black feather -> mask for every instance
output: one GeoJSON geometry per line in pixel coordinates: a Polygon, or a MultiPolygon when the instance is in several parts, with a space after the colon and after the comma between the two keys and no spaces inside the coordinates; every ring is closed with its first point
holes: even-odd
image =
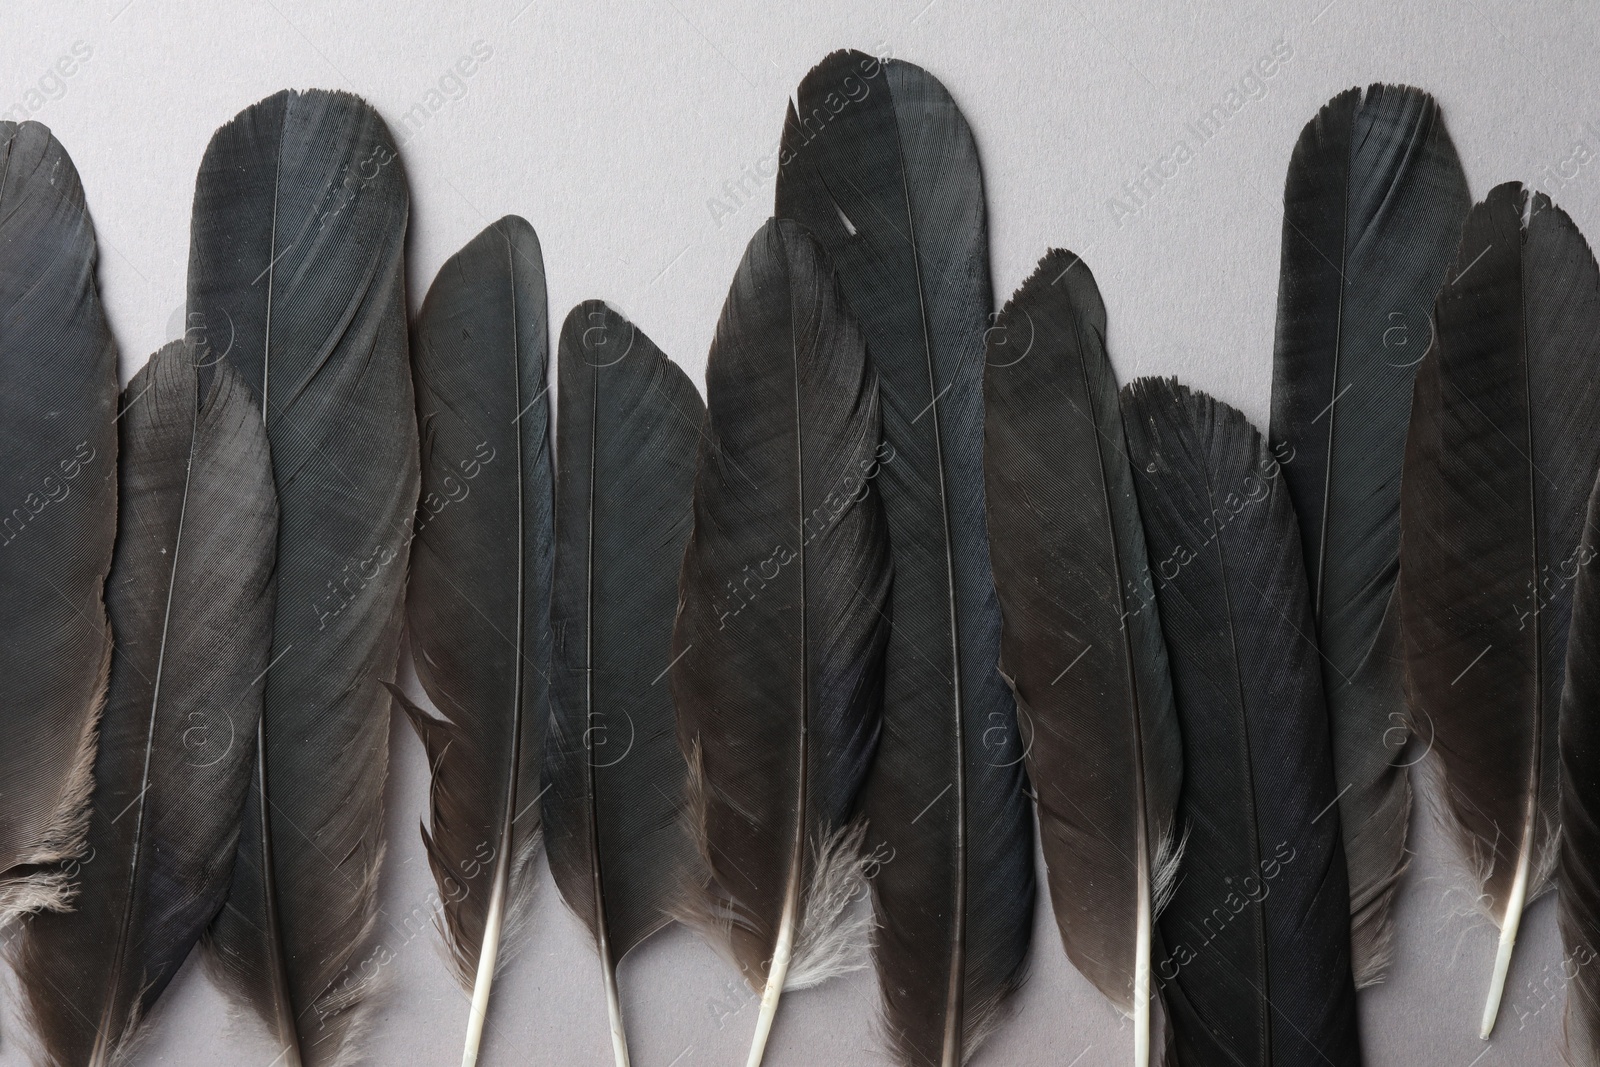
{"type": "Polygon", "coordinates": [[[62,145],[41,124],[0,122],[0,601],[10,607],[0,617],[0,705],[5,710],[6,740],[0,752],[0,924],[23,912],[66,906],[72,892],[69,864],[84,848],[95,754],[95,726],[105,691],[111,648],[102,594],[115,538],[117,354],[95,285],[96,243],[78,176],[62,145]]]}
{"type": "Polygon", "coordinates": [[[1067,955],[1109,1000],[1135,1020],[1135,1063],[1147,1063],[1162,1033],[1149,1014],[1154,923],[1175,866],[1175,813],[1182,776],[1182,749],[1157,608],[1151,600],[1144,535],[1127,456],[1117,386],[1105,347],[1106,313],[1090,269],[1071,252],[1049,253],[1000,314],[985,357],[985,456],[991,554],[1003,619],[1000,666],[1019,699],[1054,912],[1067,955]]]}
{"type": "Polygon", "coordinates": [[[1428,742],[1441,812],[1457,840],[1480,907],[1502,931],[1481,1033],[1492,1030],[1523,906],[1549,887],[1558,853],[1558,725],[1573,571],[1588,494],[1600,460],[1600,272],[1580,232],[1547,198],[1510,183],[1496,187],[1468,216],[1457,260],[1435,303],[1436,341],[1417,374],[1403,478],[1400,596],[1408,704],[1414,730],[1428,742]]]}
{"type": "Polygon", "coordinates": [[[1187,1067],[1301,1067],[1308,1064],[1355,1067],[1361,1060],[1350,952],[1348,889],[1332,765],[1331,744],[1310,600],[1294,512],[1278,464],[1259,435],[1240,412],[1169,380],[1141,379],[1122,393],[1126,431],[1183,738],[1184,780],[1178,812],[1187,836],[1177,888],[1160,920],[1165,952],[1156,969],[1175,1034],[1178,1062],[1187,1067]]]}
{"type": "MultiPolygon", "coordinates": [[[[431,826],[423,835],[443,906],[444,927],[457,978],[465,989],[487,998],[501,954],[528,916],[538,840],[541,757],[550,668],[549,606],[552,566],[552,478],[548,436],[546,288],[540,245],[527,221],[508,215],[484,230],[441,267],[417,318],[414,362],[419,419],[423,430],[422,492],[407,603],[410,643],[420,684],[445,718],[437,718],[400,698],[428,751],[432,769],[431,826]]],[[[467,1047],[475,1053],[485,1018],[469,1014],[467,1047]]]]}
{"type": "Polygon", "coordinates": [[[1339,94],[1300,132],[1286,182],[1270,436],[1298,517],[1323,655],[1323,674],[1331,718],[1341,819],[1350,874],[1353,950],[1358,988],[1382,981],[1392,955],[1392,905],[1405,862],[1412,787],[1400,754],[1406,743],[1398,614],[1392,595],[1398,570],[1401,459],[1416,366],[1428,344],[1431,308],[1470,204],[1464,174],[1433,97],[1415,88],[1378,85],[1339,94]]]}
{"type": "Polygon", "coordinates": [[[1590,495],[1579,552],[1560,577],[1573,580],[1572,607],[1559,726],[1561,846],[1558,881],[1558,918],[1565,949],[1562,974],[1567,978],[1565,1016],[1566,1062],[1572,1067],[1587,1067],[1600,1061],[1600,592],[1596,562],[1600,549],[1600,491],[1590,495]]]}
{"type": "Polygon", "coordinates": [[[690,868],[694,848],[681,818],[686,776],[684,758],[677,745],[671,688],[667,679],[682,562],[691,524],[696,451],[706,409],[690,380],[634,325],[600,301],[575,306],[563,326],[558,347],[557,542],[551,616],[555,645],[550,727],[546,738],[544,819],[549,865],[563,899],[589,930],[600,953],[619,1065],[628,1061],[614,971],[621,958],[662,926],[690,868]]]}
{"type": "Polygon", "coordinates": [[[417,435],[407,354],[402,255],[409,197],[395,147],[380,117],[362,101],[346,94],[281,92],[247,109],[213,135],[196,180],[189,270],[188,330],[212,360],[226,359],[255,391],[266,423],[280,508],[275,609],[256,777],[247,800],[233,886],[211,934],[226,985],[272,1028],[288,1067],[341,1059],[369,985],[356,957],[375,917],[390,699],[384,687],[396,668],[403,588],[418,484],[417,435]]]}
{"type": "Polygon", "coordinates": [[[16,962],[30,1017],[49,1063],[63,1067],[115,1063],[223,902],[234,865],[242,806],[251,777],[271,633],[277,511],[267,440],[256,399],[237,374],[224,365],[201,403],[192,349],[176,341],[157,353],[126,389],[120,425],[120,524],[106,600],[116,642],[105,712],[101,718],[87,859],[79,866],[80,890],[72,913],[38,915],[27,924],[16,962]]]}
{"type": "Polygon", "coordinates": [[[807,75],[786,120],[776,213],[810,227],[835,263],[846,299],[861,323],[882,388],[884,448],[873,488],[882,493],[895,558],[894,625],[887,654],[883,738],[866,799],[871,841],[893,857],[873,879],[879,926],[875,954],[890,1040],[902,1064],[956,1066],[1001,1019],[1008,996],[1021,983],[1032,926],[1034,891],[1032,839],[1013,698],[996,669],[1000,645],[1000,613],[990,572],[983,492],[982,354],[992,306],[982,179],[972,134],[954,101],[937,79],[912,64],[837,51],[807,75]]]}
{"type": "Polygon", "coordinates": [[[674,630],[672,679],[680,743],[690,764],[690,817],[707,879],[695,884],[679,914],[736,962],[749,985],[765,992],[750,1063],[759,1063],[782,988],[802,988],[861,965],[868,926],[848,905],[864,888],[863,827],[854,819],[857,795],[878,744],[891,571],[887,532],[878,497],[868,486],[880,434],[877,381],[866,361],[866,339],[847,310],[820,244],[793,222],[769,221],[750,241],[719,321],[707,369],[708,413],[694,485],[694,521],[681,572],[682,603],[674,630]]]}

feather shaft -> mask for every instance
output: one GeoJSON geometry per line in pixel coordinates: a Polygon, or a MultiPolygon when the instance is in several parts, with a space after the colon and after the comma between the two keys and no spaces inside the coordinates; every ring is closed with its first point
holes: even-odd
{"type": "MultiPolygon", "coordinates": [[[[269,1001],[264,1015],[275,1028],[274,1033],[283,1044],[280,1056],[284,1067],[303,1067],[295,1010],[293,1006],[281,930],[282,919],[275,882],[265,877],[260,888],[260,901],[266,926],[263,938],[266,956],[267,973],[263,991],[269,1001]]],[[[269,807],[258,800],[255,806],[260,820],[256,823],[263,872],[276,869],[269,807]]],[[[268,763],[260,754],[267,751],[267,725],[264,717],[257,722],[255,794],[261,799],[272,795],[268,783],[268,763]]]]}
{"type": "MultiPolygon", "coordinates": [[[[484,925],[484,944],[473,979],[467,1028],[464,1043],[462,1067],[473,1067],[477,1062],[487,1018],[489,999],[497,967],[498,950],[503,924],[506,886],[509,874],[507,862],[497,860],[491,891],[491,897],[484,925]]],[[[501,849],[510,844],[509,834],[502,834],[501,849]]]]}
{"type": "MultiPolygon", "coordinates": [[[[617,1067],[629,1067],[630,1061],[615,968],[607,968],[604,972],[604,978],[607,1003],[609,1030],[617,1067]]],[[[608,944],[602,943],[601,948],[603,952],[608,949],[608,944]]]]}
{"type": "Polygon", "coordinates": [[[1517,867],[1506,905],[1506,918],[1498,934],[1496,951],[1486,1003],[1480,1026],[1480,1039],[1487,1040],[1494,1029],[1526,901],[1533,848],[1532,831],[1534,816],[1534,805],[1530,802],[1524,834],[1520,847],[1517,867]]]}
{"type": "MultiPolygon", "coordinates": [[[[511,858],[515,845],[515,814],[517,810],[517,771],[513,763],[513,770],[507,777],[504,817],[501,823],[487,911],[485,915],[478,964],[473,977],[468,1019],[463,1052],[463,1067],[474,1067],[478,1059],[487,1019],[489,1001],[499,962],[499,950],[505,922],[506,899],[511,877],[511,858]]],[[[519,718],[512,735],[512,751],[521,751],[521,722],[519,718]]],[[[519,560],[517,586],[522,587],[524,580],[519,560]]]]}
{"type": "MultiPolygon", "coordinates": [[[[799,886],[793,879],[786,893],[783,910],[771,961],[761,995],[757,1020],[747,1061],[747,1067],[760,1067],[792,960],[795,921],[799,898],[799,886]]],[[[798,849],[791,861],[797,868],[801,860],[798,849]]]]}
{"type": "MultiPolygon", "coordinates": [[[[1149,888],[1151,874],[1147,861],[1141,858],[1138,870],[1139,878],[1137,928],[1134,956],[1133,1007],[1134,1067],[1148,1067],[1150,1060],[1152,1017],[1150,984],[1153,918],[1149,888]]],[[[1137,843],[1141,850],[1148,848],[1141,829],[1137,843]]]]}

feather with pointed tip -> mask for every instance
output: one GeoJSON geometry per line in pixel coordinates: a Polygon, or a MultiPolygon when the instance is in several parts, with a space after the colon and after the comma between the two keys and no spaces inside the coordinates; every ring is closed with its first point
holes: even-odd
{"type": "Polygon", "coordinates": [[[878,496],[868,485],[880,438],[877,382],[867,362],[866,339],[845,305],[821,245],[794,222],[772,220],[751,239],[721,314],[707,368],[708,414],[698,456],[691,532],[680,577],[681,603],[673,634],[672,683],[679,741],[690,766],[689,817],[705,872],[679,905],[678,915],[730,958],[762,999],[748,1065],[759,1067],[782,990],[806,987],[862,965],[868,924],[849,904],[864,888],[863,828],[856,816],[857,795],[878,744],[891,570],[887,532],[878,496]]]}
{"type": "Polygon", "coordinates": [[[1177,812],[1187,835],[1177,885],[1160,921],[1164,946],[1155,970],[1171,1020],[1178,1061],[1188,1067],[1359,1067],[1361,1058],[1350,950],[1349,898],[1333,773],[1331,740],[1310,600],[1296,520],[1277,460],[1242,413],[1168,379],[1141,379],[1123,390],[1124,423],[1183,741],[1184,779],[1177,812]]]}
{"type": "Polygon", "coordinates": [[[0,615],[0,699],[7,729],[0,759],[0,925],[24,912],[65,907],[71,898],[72,862],[84,848],[95,754],[95,723],[103,700],[111,649],[102,594],[115,536],[117,352],[96,291],[96,242],[78,176],[63,146],[38,122],[0,122],[0,600],[27,608],[0,615]]]}
{"type": "Polygon", "coordinates": [[[247,799],[232,887],[209,938],[226,989],[249,1005],[273,1031],[285,1067],[339,1063],[353,1056],[371,976],[357,954],[375,921],[390,701],[384,686],[396,669],[403,589],[418,485],[417,432],[408,364],[402,258],[409,199],[396,149],[378,114],[355,96],[317,90],[279,93],[246,109],[213,135],[196,178],[187,305],[190,336],[208,355],[201,368],[222,359],[232,364],[255,393],[266,423],[279,506],[275,608],[256,769],[247,799]]]}
{"type": "Polygon", "coordinates": [[[616,1062],[621,1067],[629,1062],[615,969],[628,952],[667,923],[672,901],[688,872],[694,849],[681,818],[687,766],[677,744],[671,688],[666,679],[678,600],[678,577],[689,532],[697,444],[706,409],[690,380],[633,324],[601,301],[586,301],[569,313],[559,339],[555,574],[550,615],[555,644],[549,729],[546,735],[544,819],[547,856],[555,882],[568,906],[587,927],[600,954],[616,1062]]]}
{"type": "Polygon", "coordinates": [[[72,913],[36,915],[26,926],[15,960],[30,1019],[50,1065],[103,1067],[122,1060],[153,1006],[222,904],[235,862],[242,805],[250,781],[270,638],[277,510],[267,440],[254,394],[226,365],[201,401],[192,349],[175,341],[156,354],[128,385],[120,425],[120,526],[106,594],[116,643],[105,711],[101,717],[87,860],[79,866],[79,891],[72,913]]]}
{"type": "Polygon", "coordinates": [[[1480,1033],[1486,1038],[1493,1028],[1523,909],[1550,885],[1558,850],[1558,715],[1572,595],[1570,569],[1579,549],[1585,501],[1600,461],[1600,275],[1586,242],[1568,216],[1543,196],[1507,182],[1471,210],[1459,252],[1435,305],[1436,340],[1417,373],[1403,475],[1399,588],[1408,704],[1415,734],[1427,740],[1439,811],[1458,846],[1480,908],[1501,931],[1480,1033]]]}
{"type": "Polygon", "coordinates": [[[1600,1061],[1600,922],[1600,590],[1596,562],[1600,555],[1600,492],[1591,492],[1579,551],[1561,577],[1573,581],[1572,608],[1559,722],[1561,842],[1558,869],[1558,921],[1565,949],[1563,976],[1567,978],[1564,1027],[1566,1063],[1572,1067],[1587,1067],[1600,1061]]]}
{"type": "Polygon", "coordinates": [[[1000,667],[1015,692],[1026,729],[1028,773],[1036,794],[1040,833],[1054,911],[1064,947],[1075,965],[1133,1024],[1133,1063],[1159,1062],[1163,1029],[1150,971],[1159,937],[1154,923],[1176,867],[1175,812],[1182,775],[1182,750],[1157,607],[1150,601],[1144,535],[1127,456],[1116,382],[1105,347],[1106,313],[1089,267],[1070,252],[1051,251],[1002,311],[990,336],[985,369],[985,461],[990,550],[1003,618],[1000,667]]]}
{"type": "Polygon", "coordinates": [[[775,212],[808,226],[829,252],[847,301],[860,321],[882,389],[884,450],[873,488],[882,493],[895,560],[894,623],[887,654],[883,738],[866,795],[870,842],[895,856],[873,878],[879,928],[874,949],[889,1041],[907,1067],[957,1067],[1003,1018],[1009,997],[1023,979],[1034,905],[1033,844],[1014,700],[998,670],[1000,614],[990,570],[984,505],[982,359],[992,303],[982,178],[972,133],[948,91],[926,71],[907,63],[836,51],[806,76],[786,120],[775,212]]]}
{"type": "Polygon", "coordinates": [[[1358,988],[1382,982],[1392,955],[1394,897],[1404,869],[1412,790],[1400,754],[1406,743],[1397,606],[1392,595],[1398,570],[1401,459],[1416,366],[1427,344],[1432,303],[1455,249],[1470,201],[1460,163],[1432,96],[1404,86],[1375,85],[1338,94],[1302,131],[1289,165],[1286,183],[1270,437],[1299,520],[1321,646],[1351,891],[1353,953],[1358,988]]]}
{"type": "Polygon", "coordinates": [[[540,245],[531,225],[508,215],[485,229],[440,268],[417,319],[414,360],[418,410],[423,433],[422,492],[407,600],[410,643],[419,680],[443,719],[400,698],[428,753],[432,773],[431,828],[422,832],[442,903],[446,936],[457,978],[472,995],[463,1064],[477,1058],[495,972],[529,913],[539,829],[540,765],[550,668],[549,613],[552,559],[552,485],[546,376],[546,289],[540,245]]]}

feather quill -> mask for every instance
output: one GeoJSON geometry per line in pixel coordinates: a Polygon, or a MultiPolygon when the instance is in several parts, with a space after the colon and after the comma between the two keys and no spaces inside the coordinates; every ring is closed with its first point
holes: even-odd
{"type": "Polygon", "coordinates": [[[30,1019],[51,1065],[103,1067],[123,1060],[148,1013],[222,904],[232,875],[244,798],[250,781],[270,641],[277,510],[267,440],[256,400],[238,374],[225,365],[201,398],[192,349],[176,341],[157,353],[126,388],[120,424],[120,524],[106,598],[116,646],[99,740],[87,859],[79,868],[80,890],[72,913],[36,915],[27,925],[15,959],[30,1019]]]}
{"type": "Polygon", "coordinates": [[[0,706],[5,711],[6,739],[0,757],[0,925],[21,913],[66,907],[72,893],[72,861],[81,855],[88,821],[97,718],[104,695],[111,649],[102,594],[115,536],[117,352],[95,288],[96,243],[79,178],[63,146],[38,122],[0,122],[0,599],[27,608],[0,615],[0,706]]]}
{"type": "Polygon", "coordinates": [[[874,949],[890,1044],[906,1067],[957,1067],[1001,1020],[1009,997],[1023,979],[1034,905],[1033,845],[1014,700],[999,673],[1000,614],[990,570],[984,505],[982,360],[992,304],[982,179],[972,132],[944,86],[915,65],[841,51],[826,57],[803,81],[786,121],[775,211],[808,227],[828,250],[847,300],[862,326],[882,389],[884,447],[874,485],[882,494],[895,560],[893,627],[887,652],[883,738],[865,798],[871,843],[894,857],[873,878],[879,928],[874,949]]]}
{"type": "Polygon", "coordinates": [[[708,415],[697,462],[692,529],[683,562],[671,673],[680,744],[690,765],[689,815],[706,878],[691,883],[678,915],[727,955],[762,998],[748,1067],[759,1067],[783,989],[802,989],[861,965],[869,930],[849,904],[865,887],[864,829],[856,818],[856,799],[878,743],[891,570],[887,533],[878,497],[866,485],[880,438],[877,382],[867,362],[865,337],[847,310],[821,246],[794,222],[773,220],[751,238],[717,326],[707,369],[708,415]]]}
{"type": "Polygon", "coordinates": [[[1000,668],[1015,692],[1027,731],[1027,768],[1034,790],[1052,901],[1064,948],[1078,969],[1133,1022],[1134,1064],[1145,1067],[1162,1035],[1151,975],[1158,913],[1175,870],[1175,813],[1182,774],[1182,749],[1157,609],[1150,601],[1144,536],[1127,456],[1116,382],[1105,347],[1106,312],[1088,266],[1070,252],[1052,250],[1000,313],[985,356],[985,464],[991,554],[1003,619],[1000,668]]]}
{"type": "Polygon", "coordinates": [[[410,642],[419,681],[444,718],[435,717],[395,692],[424,743],[432,769],[431,828],[422,832],[442,903],[444,931],[459,982],[472,994],[463,1065],[476,1062],[496,970],[529,912],[539,829],[540,763],[550,670],[549,604],[552,561],[552,488],[547,391],[546,287],[540,246],[531,225],[509,215],[486,228],[441,268],[417,317],[414,365],[419,417],[423,432],[422,492],[407,603],[410,642]]]}
{"type": "Polygon", "coordinates": [[[1462,168],[1433,98],[1416,88],[1376,85],[1339,94],[1300,132],[1286,182],[1270,437],[1299,520],[1321,646],[1351,893],[1353,949],[1358,988],[1382,982],[1392,955],[1394,895],[1404,870],[1412,793],[1400,752],[1406,743],[1398,619],[1393,593],[1398,567],[1401,460],[1416,366],[1427,344],[1432,303],[1457,244],[1470,201],[1462,168]]]}
{"type": "Polygon", "coordinates": [[[263,1018],[279,1044],[283,1067],[340,1063],[353,1057],[370,980],[355,958],[375,919],[390,699],[384,687],[396,668],[403,590],[418,483],[417,435],[407,351],[402,255],[409,202],[405,181],[388,129],[369,106],[347,93],[285,91],[247,108],[214,135],[198,172],[192,223],[188,313],[190,334],[207,352],[203,365],[226,359],[255,392],[267,429],[280,510],[274,619],[254,782],[247,799],[232,887],[210,935],[224,985],[263,1018]]]}
{"type": "Polygon", "coordinates": [[[667,923],[672,902],[689,872],[694,849],[681,816],[687,769],[676,739],[672,693],[664,675],[670,662],[679,575],[690,527],[697,441],[706,410],[693,384],[639,329],[599,300],[575,306],[564,323],[558,347],[557,538],[551,617],[555,645],[550,727],[546,736],[544,820],[547,857],[562,898],[590,931],[601,958],[616,1064],[627,1067],[629,1059],[615,969],[628,952],[667,923]]]}
{"type": "Polygon", "coordinates": [[[1585,500],[1600,461],[1600,273],[1584,239],[1568,216],[1543,196],[1509,183],[1496,187],[1467,218],[1458,255],[1435,304],[1436,342],[1418,370],[1403,472],[1400,592],[1408,707],[1416,734],[1427,739],[1440,813],[1457,841],[1478,905],[1501,931],[1480,1036],[1492,1032],[1524,906],[1550,886],[1559,849],[1558,726],[1574,565],[1582,531],[1585,500]]]}
{"type": "Polygon", "coordinates": [[[1178,809],[1187,837],[1177,887],[1160,920],[1165,952],[1156,969],[1173,1026],[1178,1061],[1188,1067],[1298,1067],[1305,1064],[1358,1067],[1361,1059],[1350,951],[1349,897],[1332,764],[1332,751],[1310,600],[1295,517],[1277,461],[1242,413],[1170,380],[1142,378],[1123,391],[1125,427],[1183,741],[1184,779],[1178,809]]]}
{"type": "Polygon", "coordinates": [[[1572,609],[1559,725],[1561,838],[1558,881],[1558,920],[1566,952],[1562,973],[1567,980],[1564,1030],[1566,1063],[1573,1067],[1588,1067],[1600,1061],[1600,589],[1596,563],[1600,548],[1600,491],[1591,493],[1580,548],[1568,572],[1573,578],[1572,609]]]}

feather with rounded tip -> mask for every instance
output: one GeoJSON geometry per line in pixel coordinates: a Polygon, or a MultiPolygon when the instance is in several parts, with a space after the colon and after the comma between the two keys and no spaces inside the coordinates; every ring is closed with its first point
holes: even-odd
{"type": "Polygon", "coordinates": [[[1187,1067],[1359,1067],[1361,1054],[1350,952],[1349,896],[1332,763],[1332,745],[1299,532],[1279,463],[1241,412],[1169,379],[1139,379],[1123,390],[1124,423],[1183,741],[1184,779],[1177,812],[1186,836],[1176,887],[1160,920],[1164,953],[1154,968],[1172,1024],[1177,1061],[1187,1067]]]}
{"type": "Polygon", "coordinates": [[[1026,731],[1028,773],[1033,785],[1051,897],[1063,945],[1075,965],[1133,1024],[1133,1063],[1160,1062],[1161,1012],[1150,971],[1160,938],[1155,923],[1176,866],[1175,812],[1182,775],[1182,750],[1157,607],[1151,602],[1144,535],[1127,456],[1115,377],[1105,348],[1106,312],[1090,269],[1071,252],[1051,251],[1003,309],[990,335],[985,368],[985,465],[991,555],[1002,615],[1000,668],[1014,689],[1026,731]]]}
{"type": "Polygon", "coordinates": [[[887,651],[883,738],[866,794],[870,844],[894,856],[872,879],[879,928],[874,948],[888,1040],[898,1061],[910,1067],[958,1067],[1004,1017],[1010,996],[1023,981],[1035,900],[1032,835],[1014,698],[996,669],[1000,646],[1000,613],[990,569],[983,492],[982,356],[992,308],[982,176],[972,132],[944,85],[917,65],[840,50],[807,74],[787,115],[775,211],[808,227],[829,252],[847,302],[861,323],[882,391],[884,454],[872,488],[882,494],[895,559],[894,622],[887,651]]]}
{"type": "Polygon", "coordinates": [[[526,220],[508,215],[485,229],[441,267],[417,318],[414,363],[418,411],[423,433],[422,490],[407,602],[410,644],[420,683],[444,717],[436,717],[400,698],[426,749],[432,771],[430,828],[422,831],[443,911],[443,928],[458,980],[472,994],[463,1064],[476,1062],[495,974],[528,916],[539,836],[540,764],[550,671],[549,601],[552,581],[552,488],[547,391],[546,289],[540,243],[526,220]]]}
{"type": "Polygon", "coordinates": [[[587,927],[600,954],[616,1062],[625,1067],[629,1060],[615,970],[627,953],[670,921],[669,909],[688,872],[694,849],[681,818],[687,766],[677,745],[671,688],[666,679],[678,598],[678,575],[689,533],[696,451],[705,408],[691,381],[632,323],[600,301],[585,301],[569,313],[558,340],[558,411],[555,566],[551,613],[554,648],[550,726],[546,735],[544,819],[547,858],[558,889],[569,907],[587,927]]]}
{"type": "Polygon", "coordinates": [[[203,350],[202,389],[212,362],[230,362],[255,393],[267,428],[280,511],[274,620],[255,777],[247,801],[232,889],[209,937],[223,985],[271,1027],[284,1067],[344,1063],[356,1055],[372,973],[357,956],[376,918],[390,701],[385,688],[396,668],[403,591],[418,484],[416,421],[407,353],[402,260],[409,197],[395,146],[377,112],[352,95],[316,90],[278,93],[244,110],[212,136],[196,179],[188,286],[188,336],[203,350]]]}
{"type": "Polygon", "coordinates": [[[678,915],[730,958],[762,999],[748,1065],[759,1066],[782,990],[803,988],[862,965],[868,938],[867,920],[849,905],[865,888],[863,832],[855,804],[878,742],[891,570],[887,533],[878,497],[868,486],[880,438],[877,382],[867,362],[866,339],[846,308],[821,246],[795,222],[773,220],[751,238],[717,325],[707,370],[708,414],[698,456],[692,528],[680,577],[682,602],[673,633],[671,674],[679,740],[690,766],[689,816],[704,869],[678,907],[678,915]]]}
{"type": "Polygon", "coordinates": [[[1436,341],[1417,372],[1403,474],[1399,592],[1409,715],[1413,731],[1426,741],[1440,815],[1455,839],[1477,904],[1500,931],[1480,1033],[1486,1038],[1493,1029],[1523,909],[1550,885],[1558,850],[1558,714],[1572,594],[1570,569],[1579,547],[1586,496],[1600,463],[1600,270],[1571,218],[1543,196],[1509,183],[1497,187],[1468,216],[1457,257],[1435,304],[1436,341]]]}
{"type": "Polygon", "coordinates": [[[266,436],[255,397],[230,366],[213,375],[207,397],[199,396],[193,351],[180,340],[159,351],[128,385],[120,418],[120,524],[106,597],[116,643],[105,710],[101,719],[87,857],[78,868],[79,892],[71,913],[37,915],[27,925],[13,957],[32,1025],[49,1063],[62,1067],[123,1063],[152,1008],[222,904],[233,870],[243,802],[251,777],[271,633],[277,509],[266,436]]]}
{"type": "Polygon", "coordinates": [[[115,537],[117,353],[95,285],[96,244],[81,185],[68,154],[46,127],[34,122],[0,122],[0,599],[27,609],[7,611],[0,622],[0,706],[6,710],[6,740],[0,755],[0,911],[0,925],[23,912],[66,907],[72,895],[72,864],[82,853],[89,815],[96,722],[103,701],[111,649],[102,595],[115,537]]]}
{"type": "Polygon", "coordinates": [[[1398,570],[1401,459],[1416,366],[1428,343],[1430,311],[1470,206],[1464,174],[1434,99],[1418,89],[1377,84],[1336,95],[1299,134],[1286,181],[1270,436],[1299,520],[1321,645],[1351,890],[1353,952],[1358,988],[1382,982],[1392,955],[1394,897],[1404,870],[1412,791],[1400,754],[1406,742],[1395,582],[1398,570]]]}

